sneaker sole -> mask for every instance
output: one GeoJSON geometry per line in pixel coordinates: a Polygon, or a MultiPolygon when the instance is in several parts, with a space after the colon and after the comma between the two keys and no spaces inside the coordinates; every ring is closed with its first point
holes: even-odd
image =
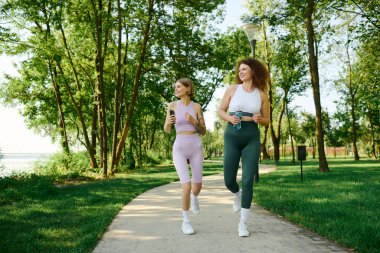
{"type": "Polygon", "coordinates": [[[248,234],[244,234],[240,233],[239,229],[237,232],[238,232],[239,237],[248,237],[250,234],[248,230],[248,234]]]}

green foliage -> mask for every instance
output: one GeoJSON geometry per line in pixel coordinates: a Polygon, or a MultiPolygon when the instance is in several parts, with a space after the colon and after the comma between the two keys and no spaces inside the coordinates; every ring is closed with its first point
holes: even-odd
{"type": "MultiPolygon", "coordinates": [[[[164,151],[160,145],[165,138],[161,130],[165,114],[165,103],[174,99],[171,83],[182,76],[192,78],[198,91],[195,100],[205,108],[211,100],[213,93],[221,84],[236,59],[231,59],[242,53],[221,38],[213,24],[221,21],[222,9],[224,1],[130,1],[119,6],[115,1],[103,6],[81,1],[40,1],[8,0],[1,3],[4,19],[9,22],[8,29],[1,30],[10,34],[14,31],[19,41],[17,48],[5,47],[6,53],[26,56],[18,68],[20,75],[15,77],[7,76],[0,90],[0,97],[5,105],[19,105],[29,127],[62,143],[63,148],[67,153],[70,147],[81,145],[87,149],[93,166],[100,157],[92,157],[95,150],[109,150],[119,144],[122,129],[131,121],[127,129],[132,129],[126,142],[139,165],[145,163],[143,155],[148,152],[156,152],[160,157],[164,151]],[[102,139],[102,129],[104,125],[109,139],[102,139]],[[25,33],[17,33],[20,23],[25,33]],[[134,94],[138,94],[137,104],[134,104],[134,94]],[[103,140],[106,148],[98,147],[103,140]],[[146,50],[142,53],[146,44],[146,50]]],[[[247,48],[246,38],[237,40],[247,48]]]]}
{"type": "Polygon", "coordinates": [[[34,168],[36,173],[43,176],[48,176],[53,178],[68,179],[74,179],[84,175],[86,171],[90,171],[89,165],[89,161],[86,152],[79,152],[70,154],[62,153],[53,154],[47,161],[37,162],[34,168]]]}
{"type": "Polygon", "coordinates": [[[326,131],[327,142],[329,146],[336,147],[347,145],[352,142],[351,141],[351,137],[346,133],[349,132],[350,125],[349,118],[347,118],[348,112],[341,107],[341,110],[337,111],[332,117],[332,122],[328,129],[326,131]]]}
{"type": "Polygon", "coordinates": [[[221,85],[226,73],[226,65],[218,64],[231,55],[226,49],[227,45],[221,45],[223,52],[214,49],[220,36],[210,22],[220,20],[223,1],[131,1],[123,3],[119,6],[116,2],[101,6],[89,1],[44,1],[6,0],[1,3],[2,17],[8,22],[7,27],[0,25],[1,32],[7,32],[10,38],[15,31],[19,42],[16,47],[8,40],[3,41],[8,44],[3,47],[7,54],[25,55],[25,59],[18,68],[20,75],[15,77],[7,76],[0,92],[0,97],[5,105],[19,105],[29,127],[62,143],[63,148],[67,153],[70,147],[81,145],[86,148],[93,165],[99,157],[92,158],[93,150],[109,150],[119,144],[122,130],[129,120],[134,123],[128,129],[138,129],[128,138],[133,156],[137,156],[137,162],[142,163],[142,153],[154,150],[161,156],[163,152],[158,144],[165,138],[162,132],[155,129],[162,128],[165,112],[165,103],[174,99],[171,85],[178,77],[188,77],[194,80],[198,93],[196,100],[205,108],[210,101],[214,90],[221,85]],[[103,141],[100,129],[104,125],[109,139],[103,141]],[[135,88],[138,88],[138,104],[133,104],[135,88]],[[131,119],[127,118],[127,112],[135,111],[131,119]],[[20,24],[26,33],[17,33],[20,24]],[[101,140],[105,143],[105,148],[99,148],[101,140]],[[147,42],[145,45],[142,34],[146,34],[147,42]],[[141,52],[146,44],[145,55],[141,52]]]}

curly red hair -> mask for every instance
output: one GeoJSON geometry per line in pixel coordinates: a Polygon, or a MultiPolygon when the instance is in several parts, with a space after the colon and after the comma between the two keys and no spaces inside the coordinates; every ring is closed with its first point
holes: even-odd
{"type": "Polygon", "coordinates": [[[252,72],[252,84],[256,87],[266,92],[269,80],[269,73],[267,69],[263,63],[256,59],[252,58],[246,58],[241,60],[240,59],[237,63],[236,68],[236,73],[235,82],[238,84],[242,83],[242,81],[239,77],[239,68],[241,64],[243,64],[247,65],[251,68],[252,72]]]}

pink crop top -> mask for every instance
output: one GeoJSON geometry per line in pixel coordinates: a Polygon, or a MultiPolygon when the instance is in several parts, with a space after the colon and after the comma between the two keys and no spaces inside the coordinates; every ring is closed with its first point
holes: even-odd
{"type": "Polygon", "coordinates": [[[196,131],[196,130],[195,126],[191,123],[185,120],[185,113],[187,112],[191,115],[196,119],[197,119],[194,107],[194,103],[192,100],[187,106],[183,105],[180,101],[177,101],[177,110],[175,116],[176,114],[176,121],[175,126],[176,132],[192,131],[196,131]]]}

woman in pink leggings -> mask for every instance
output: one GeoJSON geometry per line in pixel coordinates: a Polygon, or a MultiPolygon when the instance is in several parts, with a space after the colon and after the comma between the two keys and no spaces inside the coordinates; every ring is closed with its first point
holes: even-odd
{"type": "Polygon", "coordinates": [[[173,161],[182,186],[182,200],[181,200],[183,220],[182,227],[183,234],[195,234],[189,219],[189,208],[191,208],[194,214],[199,214],[200,210],[197,196],[199,195],[202,187],[203,161],[203,152],[202,143],[199,134],[204,135],[206,132],[205,122],[203,116],[201,105],[190,100],[194,95],[194,87],[191,80],[187,78],[182,78],[177,81],[174,86],[175,92],[175,96],[181,100],[171,102],[168,107],[166,119],[164,127],[165,132],[169,133],[173,123],[176,131],[176,138],[173,147],[173,161]],[[189,160],[192,174],[192,181],[190,178],[187,161],[189,160]]]}

